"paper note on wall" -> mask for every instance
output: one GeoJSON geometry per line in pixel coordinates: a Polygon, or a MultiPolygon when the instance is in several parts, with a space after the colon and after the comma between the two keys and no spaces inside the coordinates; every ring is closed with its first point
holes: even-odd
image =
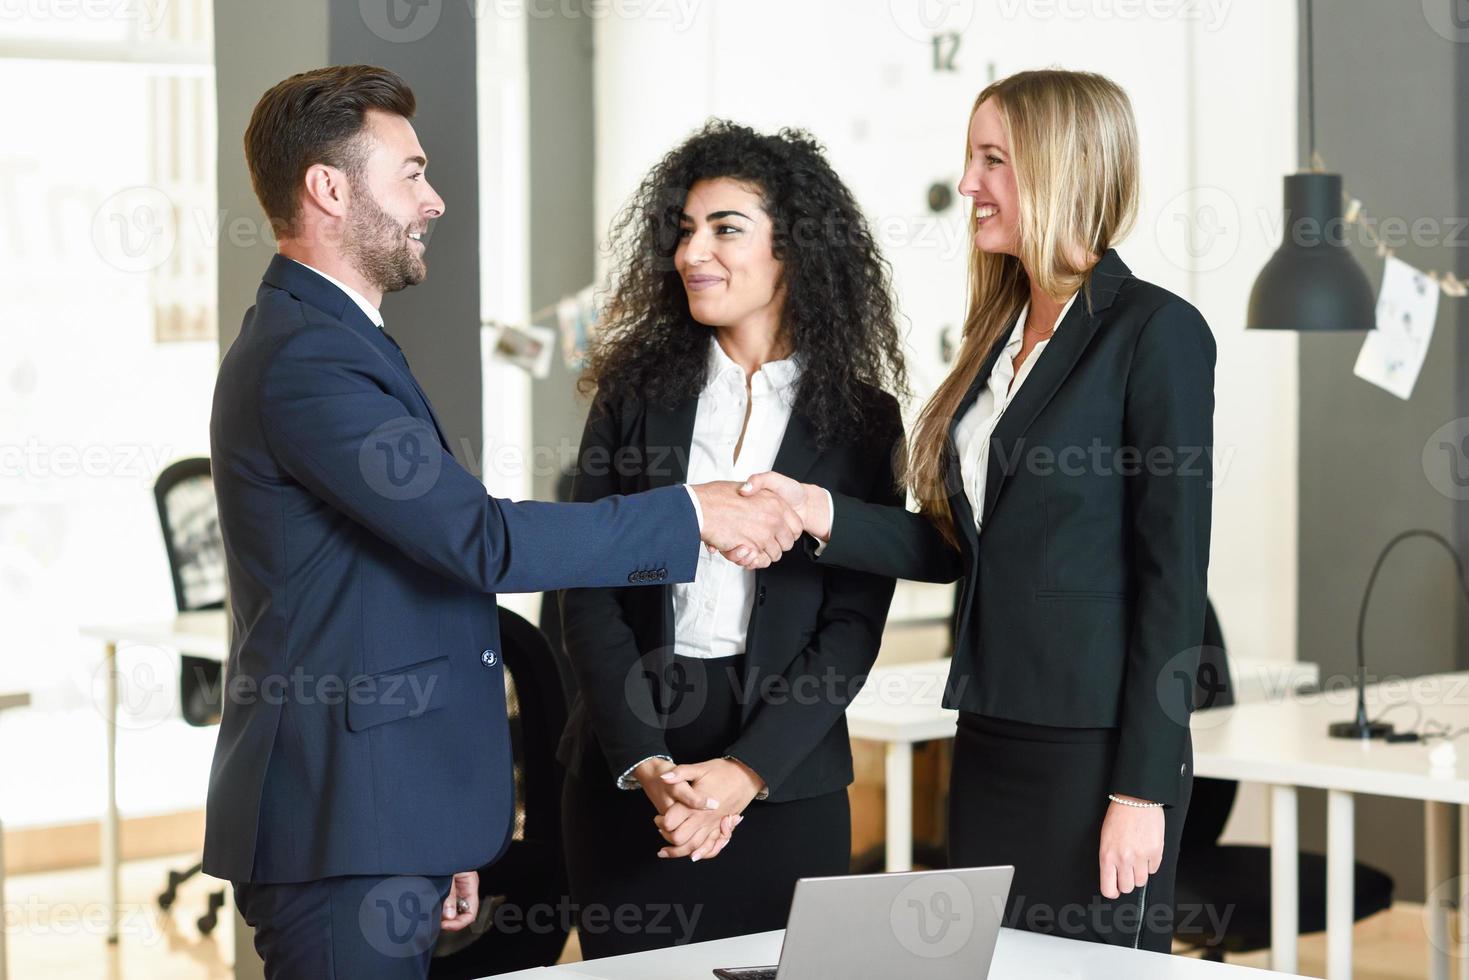
{"type": "Polygon", "coordinates": [[[1354,374],[1405,400],[1410,397],[1425,359],[1434,328],[1440,289],[1434,281],[1399,259],[1389,256],[1387,260],[1376,310],[1376,329],[1368,333],[1355,365],[1354,374]]]}

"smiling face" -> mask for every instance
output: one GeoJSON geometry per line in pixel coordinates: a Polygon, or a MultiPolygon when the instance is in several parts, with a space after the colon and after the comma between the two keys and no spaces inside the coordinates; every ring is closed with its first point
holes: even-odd
{"type": "Polygon", "coordinates": [[[366,136],[371,146],[362,173],[351,181],[351,200],[343,236],[343,251],[349,262],[371,283],[386,294],[420,282],[427,276],[424,235],[431,220],[443,214],[445,204],[429,185],[425,176],[426,156],[409,121],[401,116],[370,109],[366,119],[366,136]]]}
{"type": "Polygon", "coordinates": [[[758,190],[725,177],[695,182],[688,191],[681,216],[679,241],[673,263],[685,286],[691,315],[700,323],[714,327],[730,327],[763,321],[779,324],[783,292],[781,288],[782,265],[773,255],[773,227],[758,190]]]}
{"type": "Polygon", "coordinates": [[[1019,201],[1015,172],[1003,121],[993,96],[981,103],[972,116],[969,128],[969,163],[959,184],[959,192],[974,204],[973,246],[985,252],[1018,255],[1020,238],[1019,201]]]}

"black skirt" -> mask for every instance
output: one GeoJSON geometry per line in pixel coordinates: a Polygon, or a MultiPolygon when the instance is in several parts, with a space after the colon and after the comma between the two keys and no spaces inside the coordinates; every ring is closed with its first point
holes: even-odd
{"type": "MultiPolygon", "coordinates": [[[[1107,808],[1118,737],[1117,729],[1068,729],[1024,724],[961,712],[954,748],[949,812],[950,862],[956,867],[1014,864],[1015,873],[1004,921],[1009,927],[1168,953],[1173,935],[1175,874],[1183,824],[1186,816],[1192,776],[1183,776],[1178,805],[1165,808],[1165,845],[1161,869],[1141,888],[1110,901],[1101,895],[1099,885],[1100,830],[1107,808]]],[[[1192,770],[1191,747],[1186,757],[1192,770]]]]}
{"type": "MultiPolygon", "coordinates": [[[[642,790],[617,790],[612,772],[604,778],[588,781],[568,773],[563,792],[562,825],[568,870],[583,956],[589,959],[785,928],[795,882],[800,878],[847,874],[850,861],[850,812],[846,790],[785,802],[752,802],[726,848],[714,860],[660,859],[656,852],[666,844],[652,821],[657,812],[642,790]]],[[[703,707],[686,724],[670,725],[664,736],[672,758],[685,764],[723,757],[740,732],[740,702],[745,656],[701,660],[684,674],[703,707]]],[[[684,721],[677,710],[664,716],[684,721]]]]}

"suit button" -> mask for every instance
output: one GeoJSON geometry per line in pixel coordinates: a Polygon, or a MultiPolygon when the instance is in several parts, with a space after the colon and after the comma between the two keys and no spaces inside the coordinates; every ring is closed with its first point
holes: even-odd
{"type": "Polygon", "coordinates": [[[766,597],[766,587],[762,585],[757,589],[757,602],[760,604],[764,604],[766,597]]]}
{"type": "Polygon", "coordinates": [[[660,581],[666,580],[668,576],[667,568],[663,568],[658,570],[657,579],[660,581]]]}
{"type": "Polygon", "coordinates": [[[637,579],[637,573],[635,572],[629,574],[627,581],[631,584],[636,583],[637,579]]]}
{"type": "Polygon", "coordinates": [[[496,652],[491,649],[485,649],[481,655],[481,660],[484,666],[489,667],[493,667],[497,664],[498,660],[496,652]]]}

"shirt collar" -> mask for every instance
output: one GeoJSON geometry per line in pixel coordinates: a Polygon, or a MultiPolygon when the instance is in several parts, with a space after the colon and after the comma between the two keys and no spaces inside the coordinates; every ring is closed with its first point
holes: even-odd
{"type": "MultiPolygon", "coordinates": [[[[768,390],[783,391],[795,383],[800,377],[800,368],[796,358],[792,357],[764,363],[757,371],[752,379],[752,386],[758,385],[763,377],[763,384],[768,390]]],[[[740,388],[744,387],[744,369],[730,358],[711,334],[707,366],[707,383],[712,384],[717,380],[728,377],[740,388]]]]}
{"type": "Polygon", "coordinates": [[[293,259],[297,263],[310,270],[341,290],[349,297],[378,328],[384,328],[384,321],[378,308],[372,305],[364,296],[345,284],[321,270],[299,260],[293,259]]]}
{"type": "MultiPolygon", "coordinates": [[[[1007,347],[1017,346],[1021,343],[1025,324],[1029,309],[1029,300],[1027,299],[1021,309],[1006,343],[1007,347]]],[[[1071,295],[1057,316],[1052,335],[1058,330],[1078,295],[1079,291],[1071,295]]]]}

